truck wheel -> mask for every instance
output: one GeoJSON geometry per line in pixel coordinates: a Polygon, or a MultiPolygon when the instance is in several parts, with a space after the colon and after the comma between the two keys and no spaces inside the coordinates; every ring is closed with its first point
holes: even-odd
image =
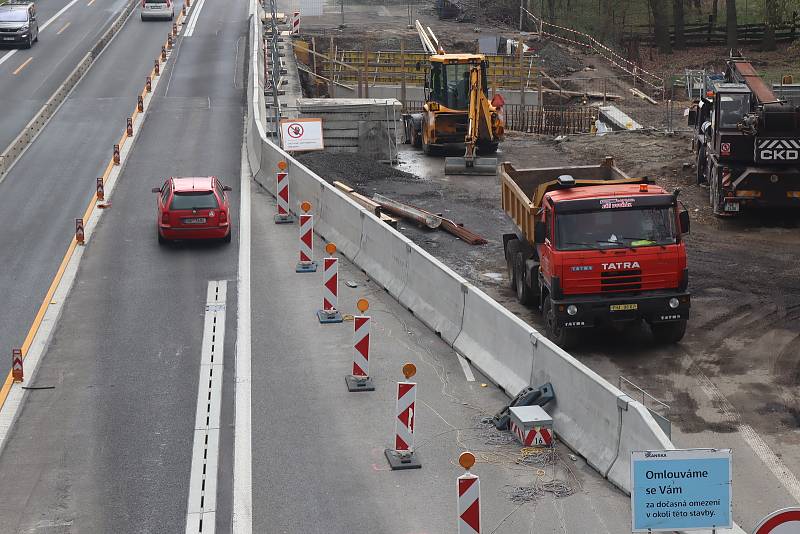
{"type": "Polygon", "coordinates": [[[705,173],[706,161],[706,152],[705,145],[702,145],[698,151],[696,166],[696,180],[698,185],[702,184],[707,182],[707,178],[705,173]]]}
{"type": "Polygon", "coordinates": [[[512,291],[516,291],[516,286],[515,258],[520,249],[520,244],[518,239],[513,239],[508,241],[506,247],[505,256],[507,269],[507,273],[509,286],[512,291]]]}
{"type": "Polygon", "coordinates": [[[679,342],[684,336],[686,329],[687,323],[686,319],[681,321],[664,323],[656,323],[650,325],[652,334],[658,343],[667,344],[673,344],[679,342]]]}
{"type": "Polygon", "coordinates": [[[719,191],[719,179],[717,169],[713,168],[711,172],[711,176],[709,178],[709,200],[712,211],[715,216],[723,216],[724,214],[721,195],[719,191]]]}
{"type": "Polygon", "coordinates": [[[555,313],[552,307],[549,295],[545,297],[542,310],[545,323],[545,329],[547,337],[562,348],[566,350],[575,346],[577,339],[577,335],[572,331],[558,325],[555,317],[555,313]]]}
{"type": "Polygon", "coordinates": [[[411,143],[414,148],[418,149],[422,148],[421,132],[418,132],[412,122],[411,127],[411,143]]]}
{"type": "Polygon", "coordinates": [[[522,252],[516,252],[514,259],[514,269],[515,281],[517,300],[524,305],[529,305],[532,301],[532,291],[524,279],[525,271],[526,273],[525,257],[522,252]]]}

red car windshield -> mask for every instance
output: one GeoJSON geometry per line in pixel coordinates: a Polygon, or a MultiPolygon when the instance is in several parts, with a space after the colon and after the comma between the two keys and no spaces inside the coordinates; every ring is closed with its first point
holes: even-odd
{"type": "Polygon", "coordinates": [[[181,210],[204,209],[219,208],[217,199],[213,192],[209,191],[188,191],[186,192],[175,192],[170,207],[171,210],[181,210]]]}

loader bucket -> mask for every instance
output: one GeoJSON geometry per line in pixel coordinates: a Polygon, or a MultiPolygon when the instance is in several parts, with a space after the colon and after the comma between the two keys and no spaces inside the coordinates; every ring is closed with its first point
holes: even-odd
{"type": "Polygon", "coordinates": [[[445,160],[445,175],[468,175],[493,176],[496,174],[497,158],[475,158],[473,166],[468,166],[465,157],[447,157],[445,160]]]}

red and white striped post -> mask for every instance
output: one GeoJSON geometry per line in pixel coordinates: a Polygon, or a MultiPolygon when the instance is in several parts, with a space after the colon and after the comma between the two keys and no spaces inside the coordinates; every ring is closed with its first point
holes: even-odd
{"type": "Polygon", "coordinates": [[[332,256],[336,251],[336,246],[332,243],[328,243],[325,248],[326,252],[331,256],[323,258],[323,304],[322,309],[317,311],[317,315],[320,323],[326,324],[343,322],[343,317],[337,308],[338,304],[338,258],[332,256]]]}
{"type": "Polygon", "coordinates": [[[299,34],[300,32],[300,12],[298,11],[294,11],[292,17],[292,28],[291,32],[294,36],[294,34],[299,34]]]}
{"type": "Polygon", "coordinates": [[[75,221],[75,238],[78,245],[85,245],[85,236],[84,223],[82,218],[76,218],[75,221]]]}
{"type": "Polygon", "coordinates": [[[413,451],[416,420],[415,402],[417,383],[408,381],[416,374],[416,366],[411,363],[406,363],[402,368],[406,381],[397,383],[397,398],[395,424],[395,449],[385,449],[385,455],[392,470],[400,470],[421,468],[421,464],[413,451]]]}
{"type": "Polygon", "coordinates": [[[274,218],[274,223],[279,224],[293,223],[294,219],[289,208],[289,174],[286,172],[287,164],[284,160],[278,163],[279,172],[276,173],[276,188],[277,208],[278,212],[274,218]]]}
{"type": "Polygon", "coordinates": [[[458,534],[480,534],[481,515],[480,510],[480,484],[479,477],[469,472],[469,469],[475,464],[475,457],[471,452],[465,451],[459,457],[459,463],[466,470],[465,474],[459,476],[457,482],[458,504],[458,534]]]}
{"type": "MultiPolygon", "coordinates": [[[[371,317],[363,315],[354,316],[354,346],[352,374],[345,377],[346,384],[350,392],[363,391],[374,391],[374,386],[369,375],[370,328],[371,317]]],[[[363,314],[369,309],[369,302],[365,299],[359,299],[357,303],[358,310],[363,314]]]]}
{"type": "Polygon", "coordinates": [[[23,382],[23,362],[22,353],[21,349],[12,349],[12,378],[13,382],[23,382]]]}
{"type": "Polygon", "coordinates": [[[310,202],[305,201],[301,204],[301,208],[304,213],[300,215],[300,256],[299,261],[296,267],[296,272],[303,273],[316,272],[317,268],[317,264],[313,259],[313,216],[309,213],[311,206],[310,202]]]}

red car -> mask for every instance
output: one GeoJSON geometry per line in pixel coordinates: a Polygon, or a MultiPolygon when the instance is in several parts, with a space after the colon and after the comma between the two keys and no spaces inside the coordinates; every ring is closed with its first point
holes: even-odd
{"type": "Polygon", "coordinates": [[[231,240],[230,204],[227,193],[231,188],[222,184],[218,177],[211,176],[207,177],[169,177],[161,188],[153,188],[151,192],[159,194],[157,203],[158,219],[158,240],[161,245],[171,240],[208,239],[219,239],[228,244],[231,240]]]}

